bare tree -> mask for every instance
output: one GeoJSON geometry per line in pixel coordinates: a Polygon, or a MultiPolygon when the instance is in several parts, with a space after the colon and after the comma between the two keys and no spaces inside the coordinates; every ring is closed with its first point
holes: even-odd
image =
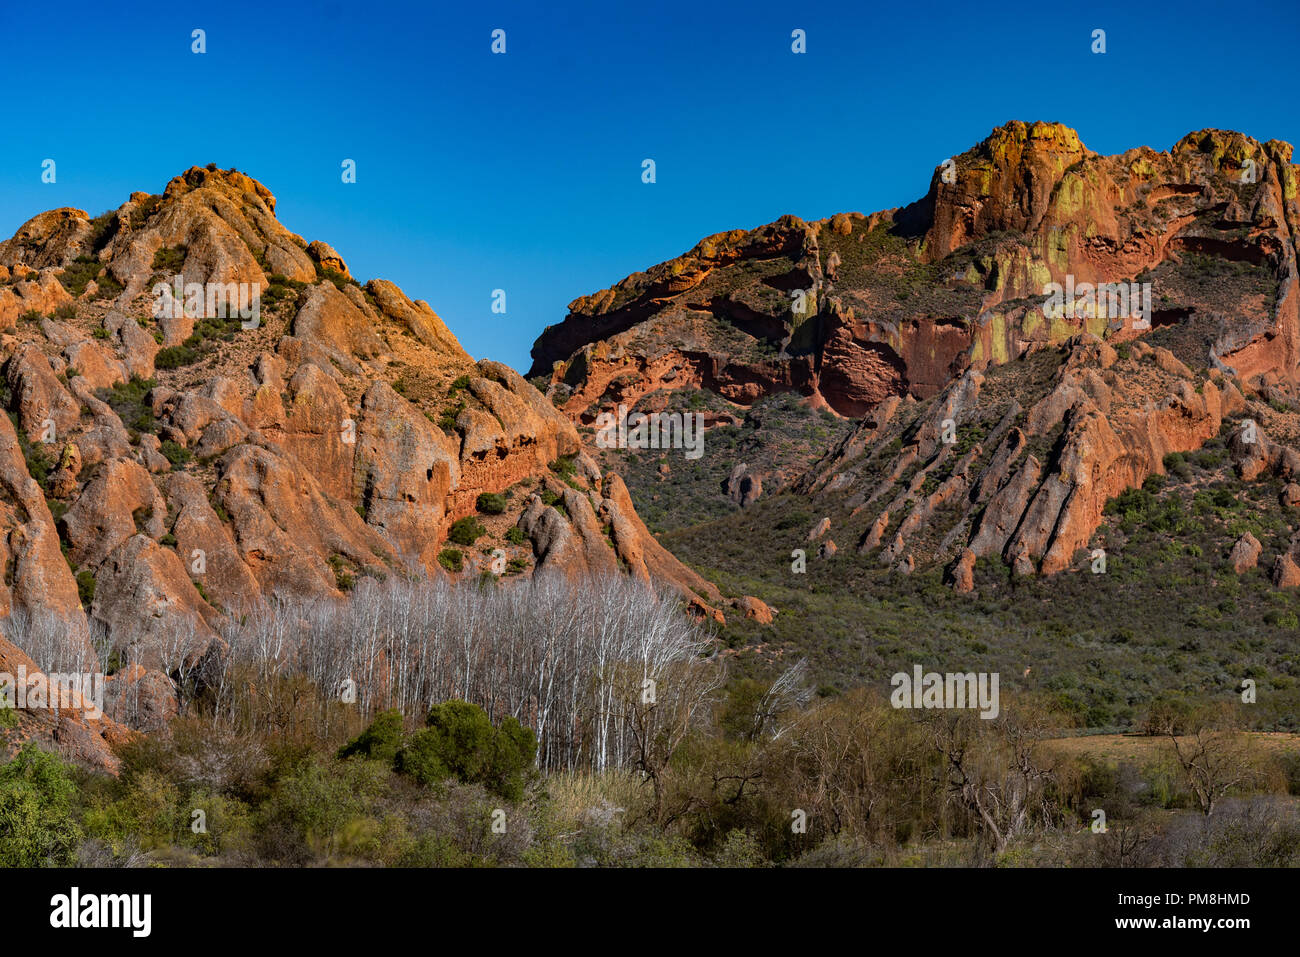
{"type": "Polygon", "coordinates": [[[1210,816],[1220,799],[1234,788],[1254,780],[1255,772],[1244,736],[1236,726],[1236,716],[1228,706],[1213,706],[1198,710],[1189,718],[1187,733],[1180,736],[1172,723],[1164,730],[1172,744],[1173,751],[1203,815],[1210,816]]]}
{"type": "Polygon", "coordinates": [[[347,601],[280,601],[252,609],[224,634],[229,651],[205,670],[202,679],[218,719],[246,728],[286,732],[309,715],[319,732],[391,706],[418,716],[435,703],[456,698],[480,704],[495,720],[509,714],[535,730],[539,738],[538,763],[545,768],[570,770],[658,765],[664,746],[672,747],[721,682],[722,664],[709,656],[711,637],[683,611],[677,599],[621,575],[579,581],[545,575],[509,588],[484,590],[437,581],[394,578],[386,582],[362,581],[347,601]],[[664,690],[659,707],[645,714],[630,693],[648,679],[664,690]]]}
{"type": "Polygon", "coordinates": [[[950,801],[969,814],[988,839],[994,851],[999,854],[1037,818],[1039,822],[1049,826],[1057,815],[1050,802],[1048,785],[1055,779],[1050,757],[1041,745],[1055,725],[1049,712],[1033,703],[1019,702],[1015,707],[1005,708],[999,718],[987,720],[970,712],[937,712],[929,719],[934,749],[942,756],[950,801]]]}

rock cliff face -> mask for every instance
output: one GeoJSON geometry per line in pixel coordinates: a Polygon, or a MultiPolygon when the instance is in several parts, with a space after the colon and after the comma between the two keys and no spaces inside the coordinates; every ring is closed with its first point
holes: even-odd
{"type": "MultiPolygon", "coordinates": [[[[1194,374],[1165,349],[1138,342],[1124,356],[1086,332],[1058,349],[1043,350],[1023,369],[1013,365],[964,374],[926,406],[895,402],[883,405],[837,448],[794,484],[796,490],[811,497],[841,501],[861,529],[857,553],[889,565],[950,561],[949,579],[958,590],[968,591],[976,558],[1001,558],[1019,574],[1051,574],[1092,562],[1089,544],[1102,522],[1107,501],[1164,473],[1170,455],[1196,450],[1222,432],[1246,429],[1248,402],[1231,379],[1217,370],[1194,374]]],[[[1247,461],[1251,446],[1243,445],[1233,458],[1247,461]]],[[[1269,441],[1255,428],[1261,449],[1269,441]]]]}
{"type": "Polygon", "coordinates": [[[860,420],[853,431],[787,487],[836,517],[839,550],[904,573],[941,562],[954,589],[970,592],[978,559],[999,559],[1019,574],[1050,574],[1091,564],[1106,504],[1212,440],[1229,441],[1237,473],[1248,482],[1262,476],[1291,483],[1300,457],[1275,438],[1296,441],[1300,320],[1295,249],[1300,213],[1291,145],[1218,130],[1190,133],[1165,153],[1138,147],[1117,156],[1098,156],[1061,124],[1012,122],[936,170],[926,197],[903,209],[806,223],[790,216],[756,230],[717,234],[680,257],[571,304],[568,317],[537,339],[533,372],[574,422],[585,423],[621,402],[650,408],[678,389],[703,389],[741,407],[773,392],[800,392],[810,405],[860,420]],[[1087,290],[1100,284],[1123,284],[1125,300],[1087,290]]]}
{"type": "MultiPolygon", "coordinates": [[[[531,574],[536,567],[623,570],[680,592],[699,613],[721,618],[722,595],[653,542],[621,487],[583,454],[574,425],[517,373],[498,363],[472,360],[431,307],[381,279],[359,284],[332,246],[306,242],[279,224],[271,191],[242,173],[194,167],[168,184],[162,195],[134,194],[121,208],[97,217],[69,208],[40,214],[0,246],[0,347],[4,358],[0,426],[0,612],[48,612],[65,624],[58,648],[42,648],[45,656],[94,661],[164,700],[170,674],[222,650],[221,628],[227,617],[273,595],[341,598],[360,575],[531,574]],[[234,298],[241,285],[260,294],[257,316],[218,307],[214,290],[234,298]],[[158,289],[176,278],[184,295],[174,307],[158,289]]],[[[165,719],[167,701],[155,700],[133,710],[137,723],[165,719]]]]}
{"type": "Polygon", "coordinates": [[[1208,340],[1208,361],[1249,381],[1294,380],[1300,309],[1296,288],[1297,171],[1289,144],[1215,130],[1191,133],[1165,153],[1142,147],[1109,158],[1088,151],[1074,131],[1058,124],[1012,122],[935,171],[928,195],[908,208],[865,215],[849,213],[810,223],[789,215],[758,229],[712,235],[684,255],[570,304],[567,318],[538,337],[530,376],[546,378],[568,415],[589,422],[599,411],[656,391],[704,387],[741,406],[772,392],[795,391],[846,416],[861,417],[890,395],[930,398],[967,369],[1009,361],[1035,348],[1133,323],[1094,305],[1064,314],[1043,308],[1046,284],[1151,281],[1153,325],[1183,324],[1208,340]],[[1207,257],[1218,264],[1213,284],[1199,268],[1207,257]]]}

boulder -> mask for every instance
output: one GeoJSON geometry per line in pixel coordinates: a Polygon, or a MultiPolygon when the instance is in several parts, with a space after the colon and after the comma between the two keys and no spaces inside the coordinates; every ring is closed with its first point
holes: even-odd
{"type": "Polygon", "coordinates": [[[1235,573],[1239,575],[1250,569],[1255,568],[1262,551],[1262,545],[1250,532],[1246,532],[1236,541],[1231,550],[1229,560],[1235,573]]]}

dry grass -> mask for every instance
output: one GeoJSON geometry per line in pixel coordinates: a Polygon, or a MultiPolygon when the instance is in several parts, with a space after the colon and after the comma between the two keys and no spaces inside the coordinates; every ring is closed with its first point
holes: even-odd
{"type": "Polygon", "coordinates": [[[546,790],[553,803],[554,816],[567,827],[576,828],[588,820],[589,812],[610,816],[612,820],[621,819],[644,803],[648,795],[648,788],[644,786],[637,771],[612,771],[602,774],[584,773],[554,773],[546,776],[546,790]]]}
{"type": "MultiPolygon", "coordinates": [[[[1131,734],[1107,734],[1078,736],[1050,740],[1048,744],[1070,757],[1089,756],[1111,760],[1149,760],[1164,756],[1172,751],[1169,737],[1131,734]]],[[[1300,734],[1277,732],[1246,732],[1244,736],[1251,745],[1271,754],[1277,754],[1300,751],[1300,734]]]]}

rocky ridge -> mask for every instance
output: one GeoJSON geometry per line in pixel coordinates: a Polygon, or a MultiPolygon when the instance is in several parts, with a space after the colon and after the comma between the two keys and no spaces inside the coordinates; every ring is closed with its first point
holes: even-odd
{"type": "MultiPolygon", "coordinates": [[[[717,233],[684,255],[571,304],[568,317],[538,338],[532,372],[571,419],[582,424],[618,403],[652,409],[680,390],[708,390],[742,410],[772,392],[797,392],[811,405],[860,420],[853,431],[786,487],[827,513],[808,536],[824,559],[844,551],[903,573],[942,562],[954,587],[970,591],[976,560],[992,558],[1022,575],[1088,567],[1108,501],[1167,471],[1166,463],[1215,439],[1227,442],[1237,476],[1294,483],[1299,457],[1283,443],[1297,440],[1299,303],[1296,286],[1297,170],[1290,145],[1218,130],[1192,132],[1164,153],[1141,147],[1116,156],[1098,156],[1060,124],[1012,122],[935,171],[928,195],[907,208],[806,223],[790,215],[757,230],[717,233]],[[1072,311],[1050,307],[1045,292],[1049,284],[1149,283],[1151,320],[1112,312],[1106,300],[1080,298],[1072,311]]],[[[1290,581],[1284,561],[1274,579],[1290,581]]]]}
{"type": "Polygon", "coordinates": [[[1076,283],[1152,281],[1154,288],[1153,326],[1183,324],[1208,340],[1207,360],[1244,378],[1293,386],[1300,304],[1295,290],[1296,169],[1290,145],[1218,130],[1191,132],[1165,153],[1142,147],[1111,157],[1088,151],[1074,131],[1060,124],[1011,122],[935,171],[928,194],[909,207],[870,214],[847,213],[811,223],[789,215],[763,227],[714,234],[685,254],[569,304],[569,315],[537,338],[530,376],[546,383],[569,416],[587,423],[601,410],[663,390],[703,387],[743,407],[772,392],[794,391],[845,416],[863,416],[890,395],[930,398],[967,369],[1005,362],[1088,331],[1098,335],[1133,324],[1094,308],[1069,317],[1043,310],[1043,287],[1071,275],[1076,283]],[[1236,266],[1213,289],[1195,281],[1200,256],[1236,266]]]}

